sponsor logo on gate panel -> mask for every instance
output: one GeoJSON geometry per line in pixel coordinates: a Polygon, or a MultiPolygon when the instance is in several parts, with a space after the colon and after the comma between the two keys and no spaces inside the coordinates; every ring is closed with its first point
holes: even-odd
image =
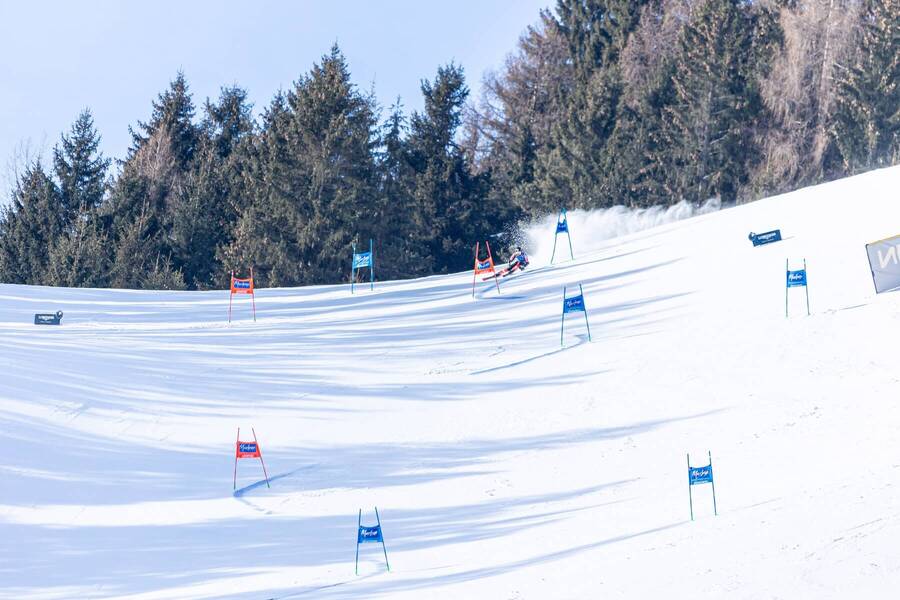
{"type": "Polygon", "coordinates": [[[689,473],[690,483],[693,484],[712,482],[712,471],[710,466],[706,466],[702,467],[691,467],[689,473]]]}

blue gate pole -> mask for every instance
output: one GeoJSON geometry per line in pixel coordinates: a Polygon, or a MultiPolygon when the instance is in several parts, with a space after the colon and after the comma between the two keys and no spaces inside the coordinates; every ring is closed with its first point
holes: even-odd
{"type": "Polygon", "coordinates": [[[789,290],[787,282],[788,282],[789,266],[789,259],[786,259],[786,269],[785,286],[786,284],[785,291],[786,289],[785,296],[785,313],[786,319],[788,316],[788,290],[789,290]]]}
{"type": "Polygon", "coordinates": [[[584,308],[584,313],[589,340],[590,343],[592,341],[589,324],[587,313],[586,303],[584,302],[584,298],[582,284],[579,284],[579,287],[582,299],[582,303],[584,308]]]}
{"type": "Polygon", "coordinates": [[[690,472],[691,467],[690,465],[689,452],[687,455],[687,462],[689,473],[688,471],[689,479],[689,501],[691,521],[695,520],[694,519],[692,507],[692,496],[690,472]]]}
{"type": "Polygon", "coordinates": [[[373,245],[373,241],[370,237],[370,254],[369,252],[370,258],[370,291],[374,291],[374,260],[373,245]]]}
{"type": "Polygon", "coordinates": [[[562,346],[564,345],[563,341],[564,323],[565,316],[566,296],[566,288],[564,285],[563,304],[562,310],[561,329],[561,334],[560,341],[562,346]]]}
{"type": "Polygon", "coordinates": [[[806,263],[805,257],[803,260],[804,270],[806,281],[805,289],[806,293],[806,302],[807,306],[808,316],[810,316],[809,299],[809,295],[808,291],[809,285],[809,281],[806,263]]]}
{"type": "Polygon", "coordinates": [[[387,568],[388,571],[390,571],[390,567],[386,550],[386,546],[384,540],[384,534],[383,529],[380,522],[380,517],[378,513],[377,506],[375,508],[377,522],[381,533],[383,549],[387,568]]]}
{"type": "Polygon", "coordinates": [[[557,228],[555,228],[554,235],[554,241],[553,248],[551,256],[551,265],[553,264],[555,256],[555,252],[557,243],[558,235],[558,231],[555,229],[558,229],[559,219],[557,222],[557,228]]]}
{"type": "Polygon", "coordinates": [[[714,478],[715,478],[714,473],[712,466],[711,451],[708,451],[709,455],[709,459],[710,471],[712,476],[711,481],[713,495],[714,511],[714,515],[718,516],[717,515],[717,510],[715,489],[714,478]]]}
{"type": "Polygon", "coordinates": [[[361,526],[361,508],[359,512],[357,534],[356,553],[355,570],[355,574],[358,575],[358,567],[359,545],[359,530],[361,526]]]}
{"type": "Polygon", "coordinates": [[[351,294],[355,293],[354,292],[355,276],[355,270],[356,262],[355,258],[356,254],[355,249],[355,242],[352,246],[351,269],[351,294]]]}
{"type": "MultiPolygon", "coordinates": [[[[574,261],[574,252],[573,252],[571,239],[570,230],[568,226],[567,215],[566,218],[566,222],[567,226],[566,231],[570,249],[570,259],[574,261]]],[[[564,208],[562,213],[567,214],[564,208]]]]}

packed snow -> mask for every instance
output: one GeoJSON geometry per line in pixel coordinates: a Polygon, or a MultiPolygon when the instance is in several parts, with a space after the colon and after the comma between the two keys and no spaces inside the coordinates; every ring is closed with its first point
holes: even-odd
{"type": "Polygon", "coordinates": [[[227,324],[228,292],[160,292],[0,286],[0,436],[0,597],[20,599],[355,598],[545,599],[550,598],[891,598],[900,587],[900,444],[896,353],[900,294],[874,294],[864,243],[900,233],[900,168],[893,168],[673,222],[611,238],[594,214],[570,219],[575,259],[547,264],[555,216],[528,233],[535,259],[525,272],[501,279],[500,289],[480,281],[472,298],[472,272],[364,286],[351,295],[349,285],[257,290],[255,323],[248,297],[235,297],[234,322],[227,324]],[[710,451],[713,461],[718,516],[713,514],[711,486],[693,487],[694,521],[690,521],[686,457],[703,466],[710,451]],[[391,570],[378,544],[360,545],[359,576],[354,574],[358,512],[371,525],[378,506],[391,570]],[[564,345],[559,344],[563,289],[583,284],[592,342],[581,313],[567,314],[564,345]],[[236,428],[244,441],[257,434],[271,488],[257,460],[241,459],[233,486],[236,428]],[[792,288],[785,319],[785,260],[795,267],[808,263],[810,309],[802,288],[792,288]],[[753,248],[747,234],[781,228],[784,241],[753,248]],[[34,326],[34,313],[64,311],[61,326],[34,326]]]}

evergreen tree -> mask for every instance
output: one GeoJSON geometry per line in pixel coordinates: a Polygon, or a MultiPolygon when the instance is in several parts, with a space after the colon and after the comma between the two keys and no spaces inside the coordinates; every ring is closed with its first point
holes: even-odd
{"type": "Polygon", "coordinates": [[[132,144],[129,155],[129,159],[158,132],[165,131],[169,139],[173,156],[179,169],[185,170],[193,157],[199,139],[198,128],[193,121],[195,110],[187,82],[183,72],[179,71],[167,90],[159,95],[153,106],[151,117],[148,122],[138,122],[137,131],[131,128],[132,144]]]}
{"type": "Polygon", "coordinates": [[[380,147],[376,157],[376,165],[378,176],[378,199],[372,218],[376,227],[375,236],[379,241],[378,256],[379,263],[378,272],[380,277],[387,279],[421,276],[432,272],[434,258],[426,253],[418,240],[417,231],[412,217],[414,176],[410,166],[406,139],[407,121],[398,98],[382,128],[380,147]]]}
{"type": "Polygon", "coordinates": [[[99,150],[100,136],[94,126],[91,112],[85,108],[73,125],[70,134],[61,136],[60,142],[54,149],[54,173],[59,183],[60,195],[64,210],[65,234],[57,239],[51,251],[50,284],[64,286],[99,286],[105,284],[108,265],[107,239],[98,217],[98,211],[104,199],[107,174],[110,162],[99,150]]]}
{"type": "Polygon", "coordinates": [[[53,155],[54,173],[59,183],[62,201],[72,221],[76,215],[83,214],[87,211],[99,207],[103,199],[107,174],[110,163],[99,151],[100,136],[95,128],[90,110],[84,109],[73,125],[69,135],[62,135],[59,144],[54,148],[53,155]]]}
{"type": "Polygon", "coordinates": [[[605,179],[603,157],[618,118],[618,110],[622,89],[619,71],[614,65],[595,72],[588,82],[573,93],[569,109],[558,124],[553,141],[542,165],[542,191],[544,196],[560,205],[581,208],[594,208],[615,203],[603,190],[602,184],[605,179]]]}
{"type": "Polygon", "coordinates": [[[0,220],[0,282],[39,285],[48,283],[50,276],[50,248],[65,234],[65,209],[60,191],[39,163],[35,162],[27,166],[13,193],[11,205],[4,208],[0,220]]]}
{"type": "Polygon", "coordinates": [[[110,277],[115,287],[181,289],[199,276],[194,271],[185,275],[185,263],[199,271],[207,271],[211,266],[200,268],[189,260],[193,239],[185,230],[191,231],[194,225],[184,220],[207,217],[185,208],[198,201],[193,175],[194,159],[202,141],[200,129],[193,121],[194,107],[184,74],[179,72],[168,88],[154,101],[150,121],[138,123],[138,131],[132,130],[133,143],[118,179],[112,188],[109,203],[105,211],[115,251],[110,277]]]}
{"type": "Polygon", "coordinates": [[[665,109],[659,137],[660,143],[651,160],[659,165],[665,165],[667,190],[673,202],[684,199],[698,203],[716,195],[726,201],[734,201],[742,184],[747,180],[749,170],[758,155],[753,136],[753,123],[760,113],[761,105],[756,81],[753,76],[756,63],[759,59],[758,50],[754,45],[754,29],[758,26],[754,13],[731,0],[706,0],[693,20],[683,31],[671,78],[674,94],[674,103],[665,109]]]}
{"type": "Polygon", "coordinates": [[[109,273],[113,259],[114,250],[101,218],[95,209],[85,214],[82,221],[78,224],[75,234],[59,236],[50,251],[49,275],[45,283],[56,286],[100,288],[110,286],[109,273]]]}
{"type": "Polygon", "coordinates": [[[262,282],[271,285],[292,285],[339,281],[347,277],[348,261],[354,239],[360,245],[373,235],[372,208],[375,202],[375,167],[373,154],[376,143],[374,101],[370,96],[361,94],[351,82],[346,60],[335,45],[331,52],[304,77],[300,79],[283,99],[278,98],[265,116],[263,133],[255,154],[260,164],[253,167],[258,174],[252,203],[244,212],[236,229],[233,243],[223,254],[231,265],[241,261],[255,266],[262,282]]]}
{"type": "Polygon", "coordinates": [[[539,191],[535,183],[541,158],[551,142],[555,127],[564,117],[573,84],[573,70],[568,58],[568,46],[551,14],[542,11],[540,22],[526,31],[519,41],[517,53],[508,58],[503,71],[486,79],[479,109],[469,127],[476,129],[484,146],[475,154],[481,161],[476,166],[479,172],[491,171],[491,193],[501,204],[510,202],[527,213],[537,217],[557,209],[560,201],[555,198],[548,201],[539,191]]]}
{"type": "Polygon", "coordinates": [[[292,285],[299,279],[298,270],[289,268],[299,260],[295,236],[299,224],[294,204],[294,183],[289,174],[293,157],[288,137],[291,117],[285,94],[279,92],[263,114],[260,134],[252,139],[246,169],[248,199],[231,231],[231,243],[219,249],[217,256],[226,269],[244,273],[253,265],[260,285],[292,285]]]}
{"type": "Polygon", "coordinates": [[[222,88],[218,102],[214,103],[207,100],[205,106],[206,115],[202,127],[206,139],[211,140],[219,157],[223,159],[229,157],[239,144],[251,134],[253,129],[252,107],[249,103],[246,90],[236,86],[222,88]]]}
{"type": "Polygon", "coordinates": [[[471,262],[473,241],[496,233],[500,228],[499,208],[486,202],[486,178],[473,175],[462,150],[456,143],[455,137],[462,122],[462,111],[469,92],[461,66],[452,65],[440,68],[433,82],[423,81],[421,87],[424,98],[424,110],[413,114],[410,123],[410,133],[407,141],[409,149],[409,164],[414,174],[413,219],[424,252],[434,260],[434,268],[438,273],[468,268],[471,262]]]}
{"type": "Polygon", "coordinates": [[[836,117],[832,135],[841,152],[845,166],[850,173],[900,163],[900,0],[866,0],[862,14],[862,34],[858,57],[839,77],[836,117]]]}
{"type": "Polygon", "coordinates": [[[375,102],[372,96],[361,94],[351,82],[346,61],[336,44],[331,52],[287,98],[293,114],[291,133],[296,153],[303,158],[294,173],[307,183],[301,198],[301,227],[297,240],[301,250],[301,260],[305,267],[302,282],[338,281],[346,277],[348,259],[355,239],[358,247],[373,235],[374,176],[375,172],[373,153],[377,141],[376,132],[375,102]]]}
{"type": "Polygon", "coordinates": [[[183,173],[179,168],[170,133],[162,126],[150,135],[123,165],[122,171],[111,191],[110,200],[104,210],[115,249],[110,278],[113,287],[139,289],[143,288],[180,289],[185,287],[184,276],[172,262],[172,214],[170,209],[176,195],[184,193],[183,173]]]}
{"type": "Polygon", "coordinates": [[[609,189],[604,186],[605,173],[604,154],[616,125],[623,87],[618,61],[630,35],[637,26],[644,1],[608,0],[559,0],[557,6],[558,26],[569,45],[569,57],[574,67],[574,84],[566,99],[567,108],[558,123],[552,142],[545,153],[540,177],[542,193],[549,202],[574,207],[591,208],[615,203],[622,200],[610,196],[609,189]]]}
{"type": "Polygon", "coordinates": [[[642,6],[647,4],[646,0],[557,0],[558,28],[568,43],[570,60],[574,66],[576,79],[582,84],[586,84],[597,70],[616,62],[618,55],[624,47],[630,32],[637,26],[642,6]]]}
{"type": "Polygon", "coordinates": [[[253,131],[252,108],[247,102],[247,93],[239,87],[223,88],[217,103],[207,100],[197,148],[189,171],[185,174],[183,190],[174,197],[170,210],[171,216],[172,264],[183,273],[186,282],[196,288],[219,287],[225,275],[225,268],[217,261],[217,252],[231,242],[231,230],[244,204],[242,197],[244,190],[242,174],[245,168],[245,150],[253,131]]]}

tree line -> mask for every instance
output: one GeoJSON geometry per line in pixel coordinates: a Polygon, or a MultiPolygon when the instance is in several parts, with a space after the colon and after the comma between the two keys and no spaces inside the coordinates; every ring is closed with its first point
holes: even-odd
{"type": "Polygon", "coordinates": [[[127,156],[114,163],[99,151],[100,135],[87,108],[53,148],[51,161],[28,161],[16,174],[11,204],[0,213],[0,282],[48,285],[161,289],[221,289],[231,269],[243,274],[252,265],[260,286],[291,286],[347,281],[351,248],[375,239],[379,278],[405,278],[470,268],[474,241],[489,238],[501,246],[515,239],[515,223],[565,207],[590,209],[621,204],[636,207],[719,198],[726,202],[741,202],[900,162],[900,0],[558,0],[554,11],[542,11],[500,68],[485,77],[481,98],[471,101],[462,66],[449,63],[420,85],[424,108],[406,115],[399,101],[383,113],[372,95],[352,84],[349,64],[336,46],[255,117],[246,90],[233,85],[198,107],[181,72],[153,102],[149,120],[136,122],[127,156]]]}

